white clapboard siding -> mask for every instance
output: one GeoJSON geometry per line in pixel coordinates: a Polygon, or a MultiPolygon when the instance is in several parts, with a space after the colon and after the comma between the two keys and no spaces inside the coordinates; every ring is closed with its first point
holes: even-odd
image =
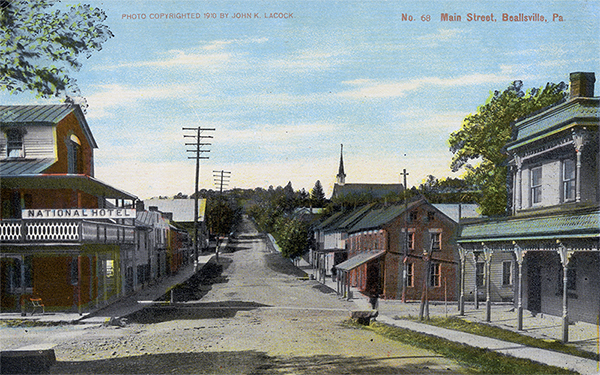
{"type": "MultiPolygon", "coordinates": [[[[511,252],[502,252],[498,251],[493,253],[490,268],[491,294],[490,297],[491,301],[509,301],[513,299],[514,295],[514,289],[517,277],[515,263],[511,252]],[[512,269],[512,281],[510,285],[503,285],[503,262],[510,261],[512,269]]],[[[473,300],[475,287],[475,267],[473,258],[470,254],[466,256],[465,273],[465,294],[466,300],[473,300]]],[[[485,296],[485,276],[484,279],[484,286],[480,287],[478,291],[481,298],[485,296]]],[[[483,261],[483,256],[480,256],[479,261],[483,261]]]]}
{"type": "Polygon", "coordinates": [[[49,126],[27,126],[27,132],[23,139],[26,158],[57,158],[56,152],[54,131],[55,127],[49,126]]]}

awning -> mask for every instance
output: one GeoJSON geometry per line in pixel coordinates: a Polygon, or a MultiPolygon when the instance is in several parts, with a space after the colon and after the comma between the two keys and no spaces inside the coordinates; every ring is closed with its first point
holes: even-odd
{"type": "Polygon", "coordinates": [[[335,266],[336,269],[340,271],[349,271],[354,269],[368,262],[378,258],[385,254],[385,250],[373,250],[371,251],[367,251],[359,254],[335,266]]]}
{"type": "Polygon", "coordinates": [[[68,174],[62,175],[41,175],[2,176],[1,184],[2,188],[13,189],[72,189],[81,191],[97,197],[102,197],[110,199],[118,199],[137,200],[136,196],[111,186],[92,177],[85,175],[68,174]]]}
{"type": "Polygon", "coordinates": [[[504,220],[490,220],[464,225],[457,240],[458,243],[488,242],[497,242],[519,240],[548,240],[564,238],[598,238],[600,234],[600,213],[597,209],[590,212],[577,212],[525,218],[514,217],[504,220]]]}

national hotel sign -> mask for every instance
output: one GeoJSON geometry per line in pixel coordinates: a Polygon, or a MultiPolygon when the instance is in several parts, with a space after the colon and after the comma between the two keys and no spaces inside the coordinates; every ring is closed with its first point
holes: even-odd
{"type": "Polygon", "coordinates": [[[128,219],[126,218],[134,219],[136,216],[136,209],[116,208],[106,208],[98,209],[80,208],[78,209],[26,209],[22,210],[22,219],[128,219]]]}

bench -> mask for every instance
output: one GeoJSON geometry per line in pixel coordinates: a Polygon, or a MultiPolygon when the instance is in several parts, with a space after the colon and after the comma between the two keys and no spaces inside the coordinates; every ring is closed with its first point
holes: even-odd
{"type": "Polygon", "coordinates": [[[41,298],[30,298],[33,308],[31,315],[32,315],[35,313],[36,309],[41,309],[43,315],[44,313],[45,315],[45,307],[43,303],[41,298]]]}

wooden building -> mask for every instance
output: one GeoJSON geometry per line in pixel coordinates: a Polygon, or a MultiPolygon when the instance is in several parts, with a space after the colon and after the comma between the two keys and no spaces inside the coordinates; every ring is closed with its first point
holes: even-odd
{"type": "MultiPolygon", "coordinates": [[[[600,273],[600,213],[599,209],[600,195],[598,134],[600,99],[594,96],[595,74],[578,72],[570,74],[570,99],[520,120],[514,124],[514,139],[506,146],[511,159],[512,188],[510,193],[513,210],[512,215],[505,218],[482,220],[465,224],[462,228],[458,240],[463,261],[474,255],[484,260],[486,289],[491,286],[499,270],[489,269],[490,261],[499,256],[512,256],[517,267],[513,275],[518,322],[518,328],[522,329],[523,308],[532,312],[563,316],[563,341],[568,341],[568,322],[580,320],[596,324],[600,318],[600,285],[597,281],[600,273]]],[[[492,320],[488,302],[487,319],[492,320]]]]}
{"type": "Polygon", "coordinates": [[[1,307],[3,311],[26,309],[30,297],[40,297],[48,309],[79,310],[107,303],[125,293],[125,270],[122,263],[128,253],[136,251],[135,196],[106,184],[94,178],[93,150],[97,146],[79,105],[37,105],[33,106],[0,106],[0,177],[1,181],[0,226],[0,239],[1,307]]]}

